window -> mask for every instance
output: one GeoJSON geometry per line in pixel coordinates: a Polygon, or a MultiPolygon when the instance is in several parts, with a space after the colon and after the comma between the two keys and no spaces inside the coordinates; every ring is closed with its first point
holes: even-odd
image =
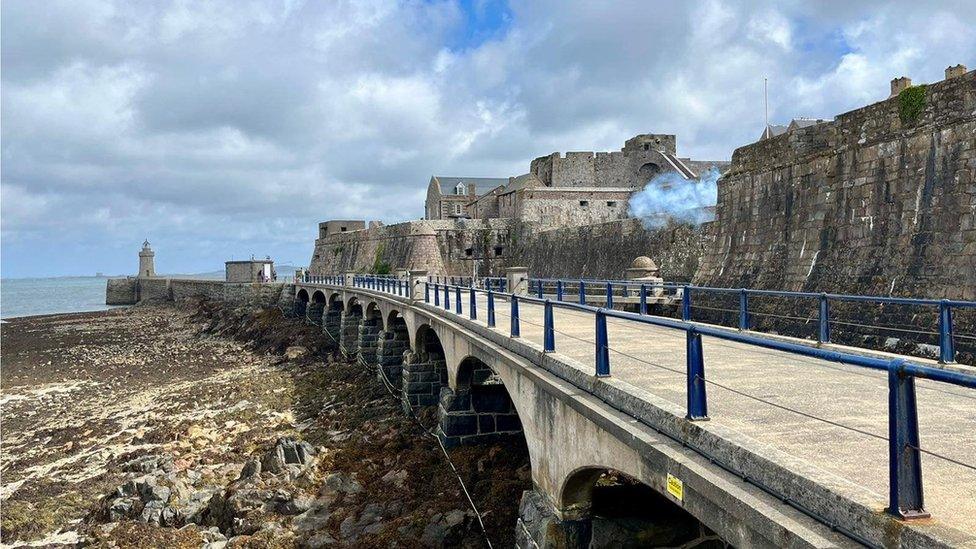
{"type": "Polygon", "coordinates": [[[609,201],[606,203],[608,207],[615,207],[617,206],[617,202],[615,201],[609,201]]]}
{"type": "Polygon", "coordinates": [[[455,188],[455,194],[457,195],[461,195],[465,194],[465,188],[463,183],[458,183],[456,187],[455,188]]]}
{"type": "Polygon", "coordinates": [[[501,246],[495,246],[494,249],[494,253],[496,257],[501,256],[503,251],[503,247],[501,246]]]}
{"type": "Polygon", "coordinates": [[[462,213],[462,205],[460,204],[455,204],[454,209],[455,216],[456,215],[461,215],[462,213]]]}
{"type": "Polygon", "coordinates": [[[347,231],[347,227],[343,226],[341,226],[340,229],[341,232],[345,232],[347,231]]]}
{"type": "Polygon", "coordinates": [[[588,207],[589,203],[587,200],[580,200],[578,204],[582,207],[588,207]]]}
{"type": "Polygon", "coordinates": [[[465,255],[469,257],[473,256],[473,248],[466,248],[465,251],[465,255]]]}
{"type": "Polygon", "coordinates": [[[650,144],[646,143],[643,145],[643,149],[646,151],[650,150],[649,149],[649,145],[650,144]]]}

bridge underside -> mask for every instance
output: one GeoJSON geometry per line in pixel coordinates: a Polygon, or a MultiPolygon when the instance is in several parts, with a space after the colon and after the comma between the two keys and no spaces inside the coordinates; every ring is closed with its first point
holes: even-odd
{"type": "MultiPolygon", "coordinates": [[[[545,353],[532,341],[510,339],[506,330],[488,328],[484,320],[472,321],[443,311],[422,301],[352,287],[297,284],[295,314],[309,310],[302,297],[320,289],[325,297],[318,321],[348,355],[355,355],[383,379],[402,390],[410,406],[438,406],[438,435],[447,446],[510,439],[527,445],[535,488],[523,496],[517,533],[522,547],[584,547],[605,535],[607,510],[600,507],[609,479],[624,479],[621,494],[640,490],[627,486],[644,485],[657,497],[640,504],[657,509],[672,522],[684,513],[701,523],[696,535],[703,541],[718,540],[740,547],[831,547],[860,545],[796,508],[812,502],[862,525],[858,535],[879,540],[890,535],[890,519],[811,480],[754,450],[753,442],[727,429],[688,422],[674,404],[613,377],[602,379],[592,377],[592,368],[562,354],[545,353]],[[765,490],[776,484],[792,484],[811,496],[807,502],[786,502],[765,490]],[[691,448],[703,445],[709,448],[710,456],[691,448]]],[[[955,534],[904,528],[897,531],[903,540],[924,541],[929,534],[943,536],[955,534]]],[[[499,306],[499,327],[508,323],[499,306]]]]}

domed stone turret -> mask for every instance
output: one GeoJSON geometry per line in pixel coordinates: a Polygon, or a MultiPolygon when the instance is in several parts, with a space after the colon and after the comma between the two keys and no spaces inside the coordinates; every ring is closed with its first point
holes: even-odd
{"type": "Polygon", "coordinates": [[[149,241],[145,239],[141,250],[139,253],[139,265],[138,278],[147,278],[155,276],[154,263],[154,251],[151,249],[149,241]]]}
{"type": "Polygon", "coordinates": [[[657,272],[658,271],[658,267],[652,259],[646,256],[639,256],[632,262],[631,269],[639,269],[657,272]]]}

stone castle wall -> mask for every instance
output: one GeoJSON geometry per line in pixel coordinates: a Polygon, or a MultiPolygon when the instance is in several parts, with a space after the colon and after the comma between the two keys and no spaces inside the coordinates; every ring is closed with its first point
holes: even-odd
{"type": "Polygon", "coordinates": [[[680,282],[691,280],[697,270],[700,258],[707,245],[709,236],[708,225],[671,224],[655,229],[647,229],[637,219],[624,219],[589,226],[571,227],[535,232],[532,225],[524,224],[513,229],[513,251],[508,260],[508,266],[527,266],[532,277],[591,278],[621,279],[635,257],[646,256],[653,258],[660,268],[664,280],[680,282]]]}
{"type": "Polygon", "coordinates": [[[886,294],[976,299],[976,71],[966,75],[927,86],[925,109],[916,121],[901,121],[897,97],[837,116],[836,121],[804,128],[736,150],[729,171],[720,179],[713,242],[707,249],[694,281],[700,284],[868,294],[886,294]]]}
{"type": "Polygon", "coordinates": [[[457,275],[471,274],[473,257],[488,257],[487,261],[482,261],[482,273],[490,271],[496,260],[496,248],[500,243],[503,255],[508,244],[508,234],[511,221],[504,219],[482,219],[478,220],[429,220],[408,222],[330,235],[316,240],[309,271],[314,274],[353,272],[373,272],[377,270],[424,269],[430,272],[457,275]]]}

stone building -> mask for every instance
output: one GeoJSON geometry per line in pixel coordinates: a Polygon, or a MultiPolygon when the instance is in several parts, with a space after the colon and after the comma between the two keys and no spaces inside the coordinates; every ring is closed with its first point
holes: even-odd
{"type": "Polygon", "coordinates": [[[628,201],[633,193],[640,190],[658,174],[669,172],[677,173],[683,180],[697,179],[699,171],[712,167],[724,168],[729,162],[719,161],[698,161],[676,157],[676,139],[674,135],[658,134],[641,134],[627,140],[619,152],[580,152],[554,153],[531,161],[529,173],[509,179],[505,186],[492,189],[467,202],[466,209],[469,216],[476,219],[497,217],[538,224],[541,228],[586,225],[621,219],[628,217],[628,201]]]}
{"type": "Polygon", "coordinates": [[[467,204],[478,197],[492,192],[505,185],[509,180],[502,178],[472,178],[432,176],[429,183],[425,203],[425,219],[432,220],[464,218],[472,217],[467,211],[467,204]]]}
{"type": "Polygon", "coordinates": [[[225,281],[237,283],[258,282],[270,282],[276,280],[276,274],[274,268],[274,262],[270,258],[262,259],[254,259],[253,256],[250,260],[228,261],[225,262],[225,281]]]}
{"type": "Polygon", "coordinates": [[[354,231],[364,229],[366,228],[366,222],[363,220],[331,220],[319,223],[319,238],[324,238],[329,235],[350,231],[354,231]]]}

